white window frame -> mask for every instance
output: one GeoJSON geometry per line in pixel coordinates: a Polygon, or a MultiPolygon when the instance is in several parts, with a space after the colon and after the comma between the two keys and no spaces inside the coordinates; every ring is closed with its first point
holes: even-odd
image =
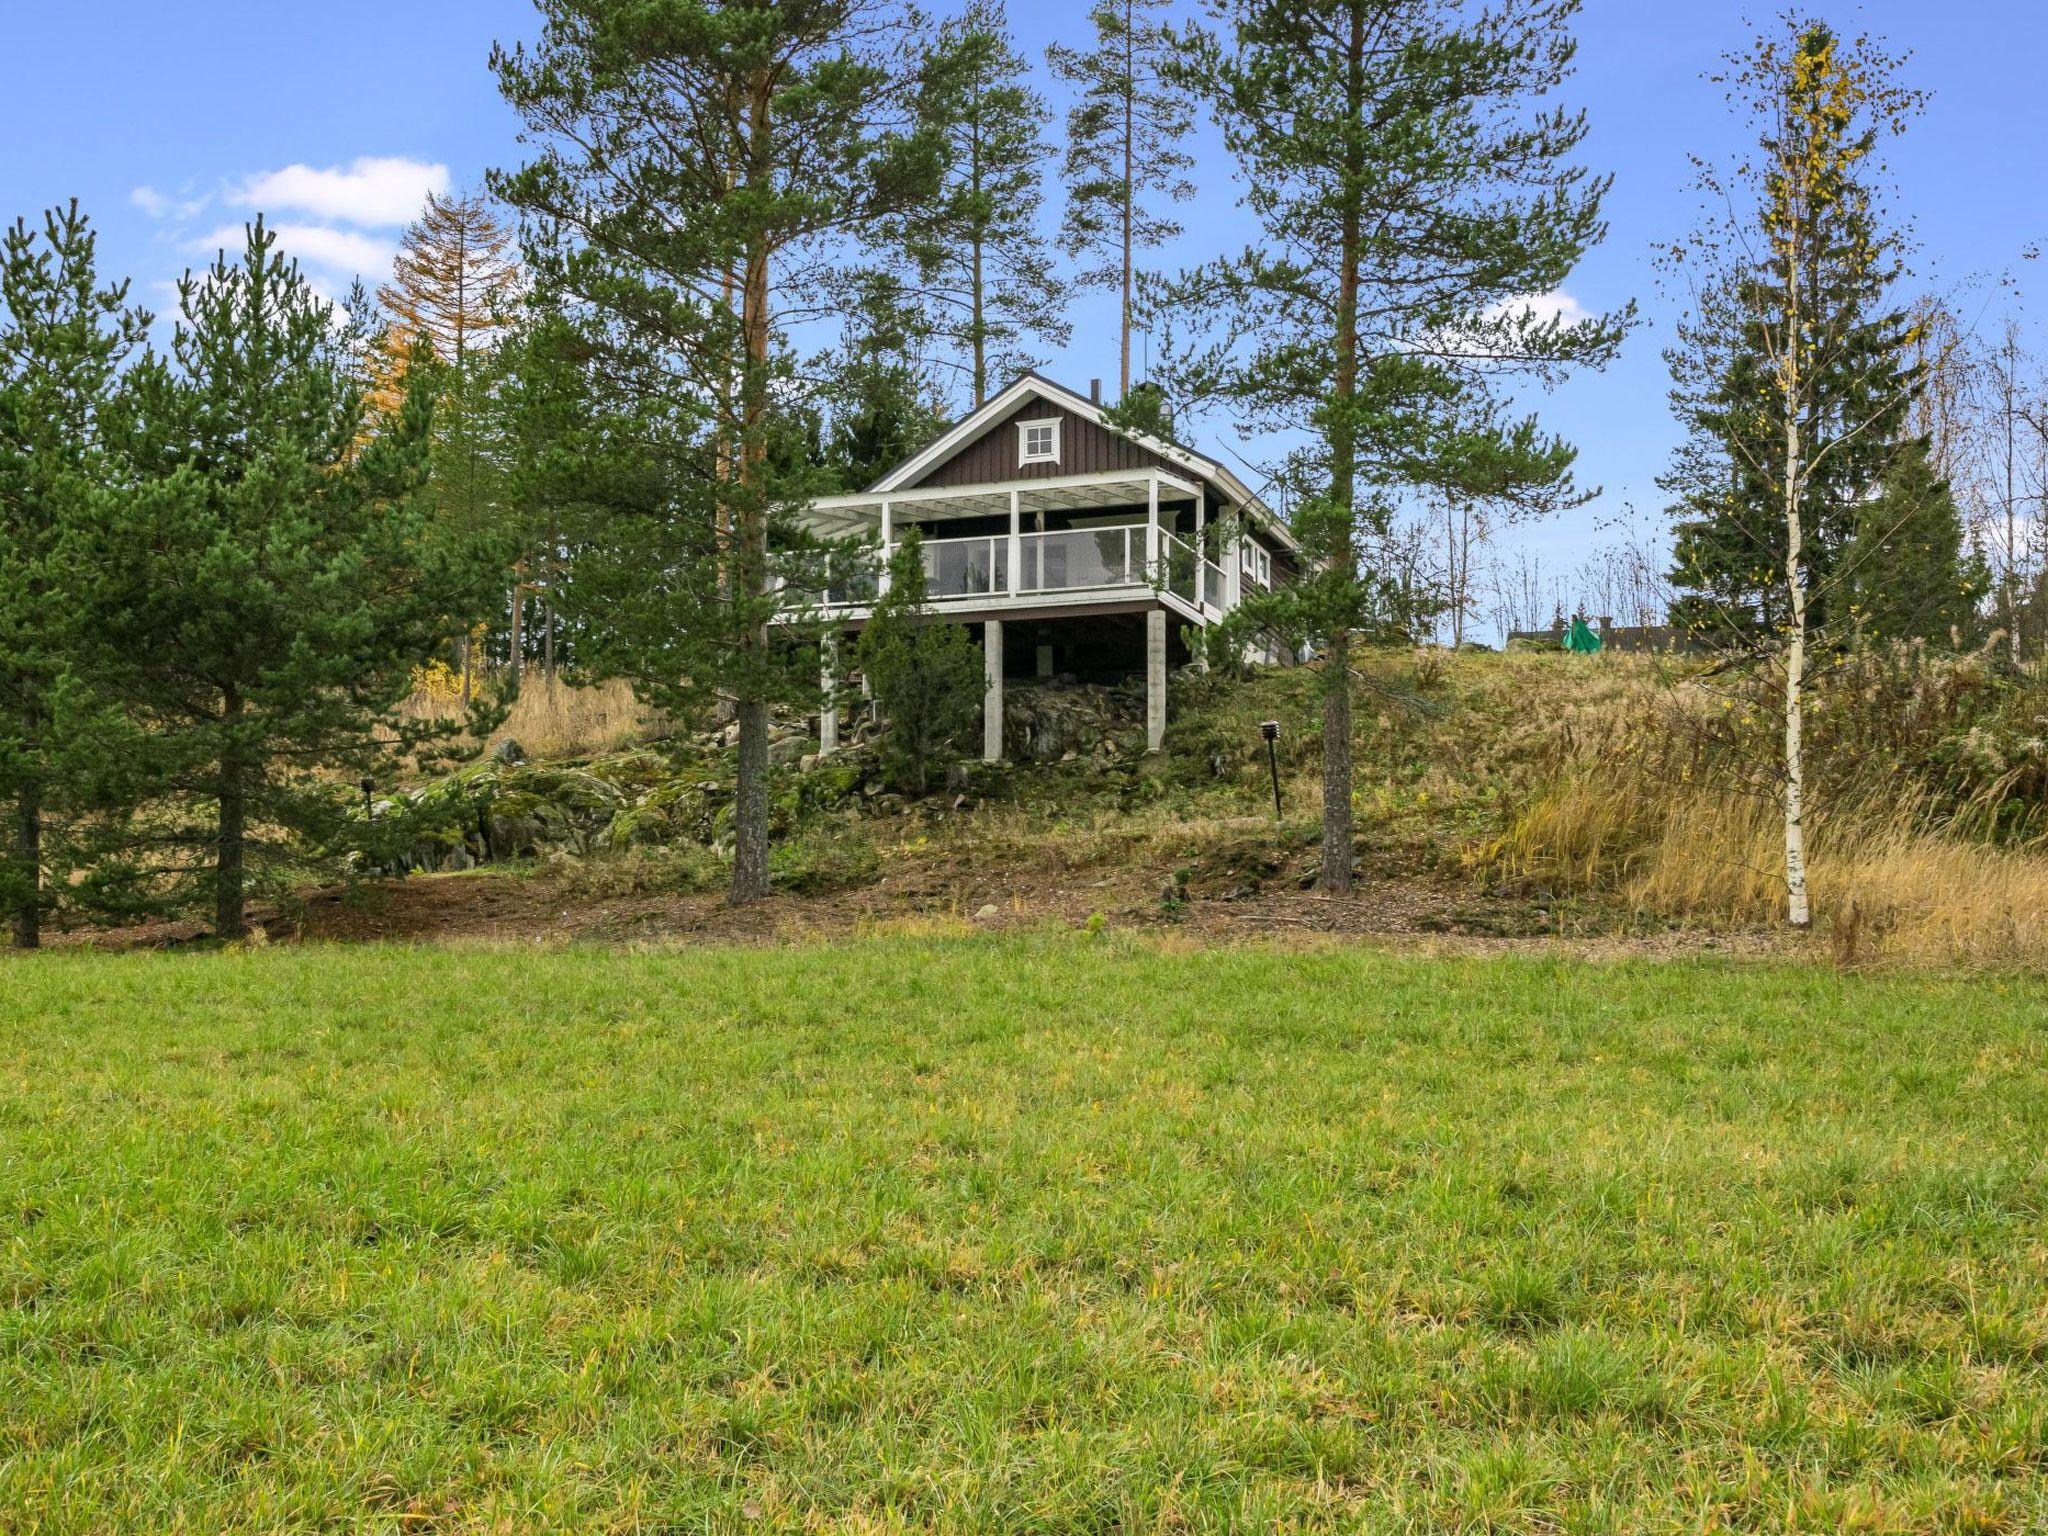
{"type": "Polygon", "coordinates": [[[1019,440],[1019,467],[1039,463],[1059,463],[1061,459],[1062,433],[1062,421],[1056,417],[1022,421],[1018,422],[1019,440]],[[1050,433],[1050,449],[1034,453],[1031,448],[1031,434],[1038,429],[1048,429],[1050,433]]]}
{"type": "Polygon", "coordinates": [[[1271,552],[1248,538],[1242,546],[1241,563],[1241,572],[1260,586],[1270,590],[1272,582],[1271,552]]]}

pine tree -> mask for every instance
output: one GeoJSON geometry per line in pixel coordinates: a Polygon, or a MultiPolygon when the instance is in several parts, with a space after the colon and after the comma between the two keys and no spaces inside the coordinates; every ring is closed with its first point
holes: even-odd
{"type": "Polygon", "coordinates": [[[0,854],[0,909],[8,914],[16,947],[36,948],[54,891],[45,878],[47,813],[62,784],[63,713],[79,706],[78,631],[90,621],[66,564],[65,533],[85,516],[98,485],[110,475],[100,425],[122,365],[141,340],[148,318],[126,306],[126,284],[102,285],[97,269],[95,236],[76,204],[45,215],[40,232],[17,220],[0,251],[0,800],[10,805],[9,836],[0,854]]]}
{"type": "Polygon", "coordinates": [[[1839,564],[1838,593],[1847,612],[1843,620],[1864,637],[1920,639],[1939,644],[1970,643],[1979,628],[1979,608],[1992,586],[1982,554],[1969,549],[1962,516],[1947,483],[1938,478],[1926,443],[1910,439],[1895,452],[1879,493],[1859,506],[1857,531],[1839,564]]]}
{"type": "Polygon", "coordinates": [[[1071,332],[1065,313],[1066,293],[1049,242],[1039,230],[1043,163],[1050,157],[1042,134],[1051,117],[1041,95],[1028,85],[1028,68],[1011,40],[1000,0],[971,0],[963,14],[943,24],[921,70],[919,114],[928,131],[945,147],[944,179],[938,197],[906,222],[906,246],[934,335],[957,351],[974,408],[984,404],[995,381],[1035,365],[1027,338],[1061,346],[1071,332]]]}
{"type": "Polygon", "coordinates": [[[1323,888],[1346,892],[1353,877],[1352,650],[1355,639],[1407,637],[1421,605],[1395,537],[1394,511],[1421,488],[1539,511],[1573,500],[1573,450],[1508,412],[1495,395],[1502,378],[1606,361],[1628,317],[1577,319],[1526,302],[1558,288],[1603,230],[1599,209],[1607,186],[1571,162],[1585,132],[1584,117],[1539,106],[1570,74],[1576,0],[1511,0],[1480,12],[1452,0],[1223,0],[1216,9],[1232,36],[1193,39],[1185,76],[1210,82],[1228,145],[1238,158],[1263,244],[1171,283],[1165,302],[1222,332],[1205,350],[1179,357],[1170,370],[1182,398],[1219,400],[1256,429],[1309,430],[1311,439],[1280,468],[1300,538],[1319,568],[1297,585],[1244,604],[1238,626],[1281,628],[1323,647],[1323,888]]]}
{"type": "Polygon", "coordinates": [[[80,598],[91,610],[101,670],[124,703],[130,733],[124,753],[140,764],[158,801],[145,821],[148,855],[161,871],[210,884],[218,935],[242,935],[250,890],[284,850],[278,834],[298,834],[297,857],[332,840],[343,826],[358,774],[387,775],[443,732],[399,717],[415,664],[478,615],[496,585],[495,561],[442,529],[423,490],[432,401],[422,361],[400,418],[361,444],[363,400],[348,337],[336,332],[332,311],[274,251],[274,238],[258,220],[240,257],[183,280],[171,359],[141,363],[118,429],[134,475],[79,538],[80,598]]]}
{"type": "Polygon", "coordinates": [[[1056,77],[1080,90],[1080,98],[1069,114],[1065,177],[1069,197],[1062,238],[1068,253],[1087,263],[1078,282],[1120,294],[1120,397],[1132,388],[1131,343],[1137,300],[1137,256],[1179,237],[1182,226],[1160,210],[1158,202],[1185,202],[1195,194],[1187,174],[1194,164],[1183,144],[1193,125],[1193,97],[1175,63],[1183,44],[1156,16],[1171,0],[1097,0],[1089,12],[1096,46],[1084,52],[1061,44],[1048,48],[1048,60],[1056,77]]]}
{"type": "Polygon", "coordinates": [[[883,750],[904,786],[921,796],[928,791],[931,760],[972,726],[983,705],[983,656],[964,626],[939,620],[930,609],[921,539],[913,529],[891,555],[889,588],[878,599],[856,645],[858,662],[885,723],[883,750]]]}
{"type": "Polygon", "coordinates": [[[815,408],[815,387],[789,367],[788,332],[840,286],[835,280],[901,217],[930,203],[939,185],[940,147],[911,122],[914,30],[904,9],[888,0],[656,1],[625,8],[600,0],[543,0],[539,43],[493,53],[493,70],[538,152],[523,170],[490,178],[498,194],[561,237],[532,252],[543,287],[591,318],[585,334],[613,351],[605,365],[635,378],[667,414],[649,422],[668,463],[695,449],[697,473],[667,476],[667,515],[626,521],[620,540],[639,560],[638,587],[613,593],[622,608],[607,618],[610,658],[660,705],[686,710],[717,694],[731,700],[738,736],[732,900],[754,901],[768,894],[768,728],[773,705],[815,703],[817,675],[796,640],[803,582],[787,556],[805,543],[796,515],[818,480],[814,468],[776,455],[787,422],[815,408]]]}
{"type": "Polygon", "coordinates": [[[833,490],[844,492],[862,491],[935,439],[947,423],[933,366],[926,361],[928,334],[921,312],[908,299],[896,279],[885,274],[864,274],[848,301],[845,334],[832,364],[826,407],[827,432],[823,460],[833,490]]]}

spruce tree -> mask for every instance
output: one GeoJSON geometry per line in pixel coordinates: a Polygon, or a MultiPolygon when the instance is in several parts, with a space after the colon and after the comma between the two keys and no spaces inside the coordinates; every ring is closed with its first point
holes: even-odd
{"type": "Polygon", "coordinates": [[[662,516],[628,518],[616,547],[634,549],[638,583],[615,591],[611,657],[654,701],[686,709],[714,696],[730,701],[738,733],[732,900],[754,901],[768,894],[768,731],[773,706],[815,704],[818,678],[797,640],[803,587],[785,555],[804,546],[797,515],[818,482],[815,467],[776,451],[789,423],[816,408],[817,385],[790,367],[789,334],[839,290],[838,277],[938,190],[941,149],[913,120],[915,29],[905,8],[888,0],[655,0],[627,7],[600,0],[542,0],[539,42],[492,55],[502,93],[524,121],[536,157],[518,172],[492,174],[491,187],[549,237],[529,252],[542,287],[573,309],[617,376],[636,379],[658,455],[672,465],[695,453],[693,472],[664,477],[671,499],[662,516]]]}
{"type": "Polygon", "coordinates": [[[1085,51],[1056,43],[1047,52],[1055,76],[1079,91],[1079,98],[1069,114],[1064,170],[1068,199],[1061,239],[1069,254],[1084,262],[1079,284],[1109,289],[1119,295],[1120,362],[1119,397],[1132,388],[1131,341],[1138,300],[1138,256],[1178,237],[1183,229],[1160,205],[1193,198],[1192,158],[1183,145],[1193,125],[1194,99],[1184,74],[1175,68],[1183,43],[1158,16],[1171,0],[1096,0],[1089,13],[1096,43],[1085,51]]]}
{"type": "Polygon", "coordinates": [[[423,492],[432,402],[425,369],[417,366],[402,415],[362,441],[363,393],[346,336],[258,220],[240,257],[183,280],[171,356],[139,364],[118,428],[134,479],[107,501],[79,541],[80,600],[91,609],[100,667],[127,712],[126,755],[139,765],[155,796],[142,852],[178,894],[193,881],[211,888],[216,933],[230,939],[245,933],[250,890],[284,860],[330,844],[343,831],[358,775],[389,776],[443,732],[399,717],[414,666],[474,620],[496,587],[496,559],[443,530],[423,492]]]}
{"type": "Polygon", "coordinates": [[[913,529],[890,556],[890,588],[878,598],[857,643],[857,660],[885,723],[883,749],[890,766],[905,787],[920,796],[928,791],[931,760],[971,727],[983,706],[983,655],[963,625],[942,621],[930,608],[921,540],[913,529]]]}
{"type": "MultiPolygon", "coordinates": [[[[1673,405],[1688,434],[1672,469],[1658,483],[1674,501],[1673,621],[1701,644],[1740,649],[1781,630],[1790,613],[1784,578],[1787,530],[1782,497],[1785,444],[1784,395],[1773,387],[1781,285],[1765,270],[1743,268],[1700,295],[1666,356],[1674,377],[1673,405]]],[[[1818,205],[1803,280],[1816,360],[1798,406],[1810,464],[1801,481],[1809,632],[1823,637],[1847,630],[1849,619],[1836,600],[1837,571],[1905,436],[1923,370],[1915,355],[1917,322],[1893,297],[1900,268],[1900,234],[1884,224],[1868,187],[1851,175],[1838,196],[1818,205]]]]}
{"type": "Polygon", "coordinates": [[[1925,640],[1939,645],[1971,642],[1979,628],[1979,609],[1992,584],[1982,555],[1969,548],[1961,513],[1947,483],[1938,478],[1926,442],[1915,439],[1897,448],[1878,493],[1859,506],[1856,531],[1840,562],[1839,601],[1845,611],[1841,621],[1863,638],[1925,640]]]}
{"type": "Polygon", "coordinates": [[[1502,379],[1606,361],[1617,345],[1627,317],[1576,319],[1526,302],[1558,289],[1603,230],[1600,211],[1607,184],[1573,163],[1586,129],[1583,116],[1543,105],[1571,72],[1576,0],[1511,0],[1483,11],[1454,0],[1216,0],[1227,35],[1192,38],[1185,78],[1209,82],[1228,145],[1238,158],[1261,243],[1169,284],[1165,302],[1221,333],[1172,368],[1177,393],[1222,403],[1255,429],[1310,433],[1280,470],[1301,540],[1317,565],[1298,585],[1246,602],[1239,626],[1282,628],[1323,648],[1323,888],[1348,891],[1353,867],[1352,658],[1355,640],[1409,635],[1419,601],[1392,541],[1396,508],[1424,487],[1541,511],[1572,499],[1573,450],[1497,399],[1502,379]]]}
{"type": "Polygon", "coordinates": [[[964,13],[944,23],[921,70],[919,117],[945,150],[945,175],[937,198],[906,221],[906,245],[933,334],[954,350],[976,409],[984,403],[995,384],[1037,363],[1028,339],[1061,346],[1071,332],[1065,313],[1066,291],[1049,242],[1039,228],[1048,111],[1009,35],[1000,0],[971,0],[964,13]]]}
{"type": "Polygon", "coordinates": [[[0,901],[16,947],[37,947],[43,918],[58,888],[46,879],[48,813],[64,785],[65,714],[84,707],[78,638],[92,620],[67,564],[66,534],[87,515],[96,491],[111,474],[101,425],[123,363],[140,343],[148,318],[126,305],[126,284],[103,284],[97,271],[95,235],[76,204],[46,213],[39,231],[18,220],[6,233],[0,256],[0,802],[9,807],[6,841],[0,845],[0,901]]]}

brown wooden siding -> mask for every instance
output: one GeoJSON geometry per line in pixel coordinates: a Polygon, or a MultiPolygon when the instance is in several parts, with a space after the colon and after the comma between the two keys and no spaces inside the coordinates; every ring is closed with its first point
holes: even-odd
{"type": "Polygon", "coordinates": [[[914,482],[919,487],[956,487],[1117,471],[1161,469],[1189,479],[1188,472],[1126,438],[1043,399],[1032,398],[914,482]],[[1060,461],[1020,465],[1018,422],[1056,418],[1062,422],[1060,461]]]}

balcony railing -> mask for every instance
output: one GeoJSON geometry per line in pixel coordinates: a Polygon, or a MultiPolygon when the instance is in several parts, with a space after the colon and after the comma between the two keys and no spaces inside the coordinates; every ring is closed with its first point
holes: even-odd
{"type": "Polygon", "coordinates": [[[1121,525],[1102,528],[1021,534],[1020,591],[1035,593],[1145,585],[1144,572],[1145,530],[1142,525],[1121,525]]]}
{"type": "MultiPolygon", "coordinates": [[[[1188,541],[1161,530],[1157,579],[1146,570],[1146,525],[1121,524],[1098,528],[1022,533],[1018,538],[1017,594],[1033,594],[1155,586],[1188,602],[1220,613],[1229,605],[1226,571],[1202,557],[1188,541]]],[[[934,601],[1011,593],[1010,541],[1006,534],[981,537],[924,540],[922,548],[928,595],[934,601]]],[[[870,557],[871,563],[855,562],[834,570],[826,596],[829,604],[852,606],[869,605],[878,595],[881,557],[870,557]]]]}

